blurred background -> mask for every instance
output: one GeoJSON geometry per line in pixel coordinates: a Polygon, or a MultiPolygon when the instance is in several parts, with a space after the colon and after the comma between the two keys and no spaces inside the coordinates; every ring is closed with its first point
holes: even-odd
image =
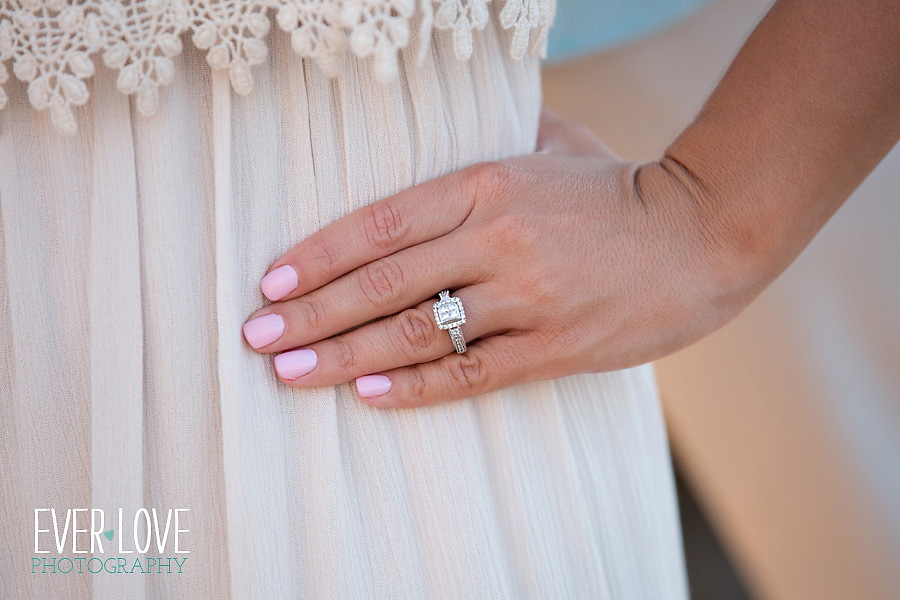
{"type": "MultiPolygon", "coordinates": [[[[900,146],[892,151],[786,272],[734,321],[703,341],[656,363],[678,482],[689,579],[694,600],[744,598],[769,600],[818,599],[900,599],[900,146]]],[[[769,8],[771,0],[559,0],[543,74],[545,102],[563,117],[583,122],[625,159],[647,160],[659,157],[665,147],[695,115],[750,31],[769,8]]]]}

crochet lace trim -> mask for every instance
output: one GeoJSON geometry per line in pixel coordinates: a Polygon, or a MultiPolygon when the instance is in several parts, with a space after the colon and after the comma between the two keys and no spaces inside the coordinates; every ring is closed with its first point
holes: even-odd
{"type": "MultiPolygon", "coordinates": [[[[10,78],[6,63],[11,60],[13,74],[27,85],[28,102],[39,111],[48,108],[52,125],[64,135],[74,135],[78,127],[71,107],[86,104],[90,95],[84,81],[95,73],[92,55],[101,51],[104,65],[118,71],[117,88],[124,94],[135,95],[138,112],[151,116],[158,107],[160,86],[171,83],[174,73],[173,57],[182,52],[182,34],[189,31],[192,44],[206,52],[206,60],[212,68],[227,69],[233,90],[243,96],[252,92],[252,66],[262,63],[268,54],[264,39],[270,30],[270,8],[279,28],[290,33],[291,46],[298,56],[312,58],[328,77],[338,76],[346,49],[361,58],[372,56],[375,78],[385,84],[397,77],[397,52],[409,43],[409,20],[418,5],[420,23],[416,63],[422,65],[433,29],[451,30],[455,56],[463,61],[472,55],[474,30],[484,28],[489,19],[487,0],[0,0],[0,110],[9,102],[2,85],[10,78]]],[[[516,60],[525,55],[533,30],[538,30],[530,50],[546,58],[547,33],[555,15],[555,0],[494,0],[505,2],[499,18],[503,29],[513,29],[509,52],[516,60]]]]}

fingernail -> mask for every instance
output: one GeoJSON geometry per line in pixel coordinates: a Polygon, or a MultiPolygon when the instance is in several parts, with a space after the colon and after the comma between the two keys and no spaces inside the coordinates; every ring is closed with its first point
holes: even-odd
{"type": "Polygon", "coordinates": [[[390,380],[387,376],[379,374],[361,376],[356,379],[356,385],[358,393],[361,397],[369,398],[382,395],[390,391],[392,385],[390,380]]]}
{"type": "Polygon", "coordinates": [[[257,349],[267,345],[279,339],[284,334],[284,321],[280,315],[273,313],[258,317],[246,322],[242,328],[245,338],[252,347],[257,349]]]}
{"type": "Polygon", "coordinates": [[[297,378],[308,373],[316,367],[317,363],[317,356],[314,350],[307,348],[280,353],[274,358],[275,370],[279,377],[290,380],[297,378]]]}
{"type": "Polygon", "coordinates": [[[262,292],[269,300],[276,301],[284,297],[295,289],[298,284],[298,277],[296,271],[289,265],[283,265],[270,272],[262,278],[260,285],[262,292]]]}

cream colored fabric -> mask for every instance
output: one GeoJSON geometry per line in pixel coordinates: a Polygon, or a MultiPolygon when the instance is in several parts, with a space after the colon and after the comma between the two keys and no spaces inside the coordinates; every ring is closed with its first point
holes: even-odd
{"type": "Polygon", "coordinates": [[[255,354],[243,341],[240,328],[245,317],[264,302],[257,285],[268,264],[300,239],[359,206],[474,162],[529,152],[534,148],[541,96],[538,58],[510,59],[493,2],[491,23],[475,36],[471,60],[456,60],[447,33],[437,33],[422,67],[415,67],[412,47],[400,52],[399,77],[387,86],[376,81],[370,61],[351,58],[342,77],[330,81],[312,61],[292,54],[287,36],[269,36],[269,59],[254,69],[254,93],[233,95],[226,70],[210,71],[200,50],[185,46],[156,113],[146,118],[116,88],[114,71],[101,67],[89,81],[91,101],[76,112],[80,125],[73,138],[59,135],[46,115],[28,107],[24,83],[8,81],[9,104],[0,114],[0,517],[0,598],[197,598],[412,599],[687,598],[687,589],[671,464],[652,366],[523,385],[467,400],[418,409],[374,409],[357,400],[350,385],[304,390],[285,388],[274,377],[271,356],[255,354]],[[31,574],[35,508],[117,508],[190,508],[184,545],[190,552],[182,574],[31,574]]]}

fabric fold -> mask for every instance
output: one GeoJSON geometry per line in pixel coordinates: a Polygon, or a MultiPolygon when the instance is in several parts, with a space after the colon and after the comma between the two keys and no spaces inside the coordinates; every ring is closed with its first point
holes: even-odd
{"type": "MultiPolygon", "coordinates": [[[[144,521],[134,518],[138,510],[145,507],[143,438],[143,319],[141,295],[140,238],[138,227],[138,203],[132,130],[117,124],[130,122],[129,100],[117,92],[110,78],[97,78],[94,82],[94,112],[105,117],[92,119],[93,149],[91,164],[89,293],[91,412],[91,456],[92,508],[103,509],[106,521],[102,529],[114,531],[103,553],[104,558],[121,557],[131,562],[135,555],[119,553],[118,548],[132,548],[135,540],[144,540],[148,532],[144,521]],[[121,508],[123,531],[115,519],[121,508]]],[[[121,575],[101,570],[93,575],[93,600],[114,600],[124,595],[135,600],[143,600],[146,596],[145,580],[132,577],[122,581],[121,575]]]]}

